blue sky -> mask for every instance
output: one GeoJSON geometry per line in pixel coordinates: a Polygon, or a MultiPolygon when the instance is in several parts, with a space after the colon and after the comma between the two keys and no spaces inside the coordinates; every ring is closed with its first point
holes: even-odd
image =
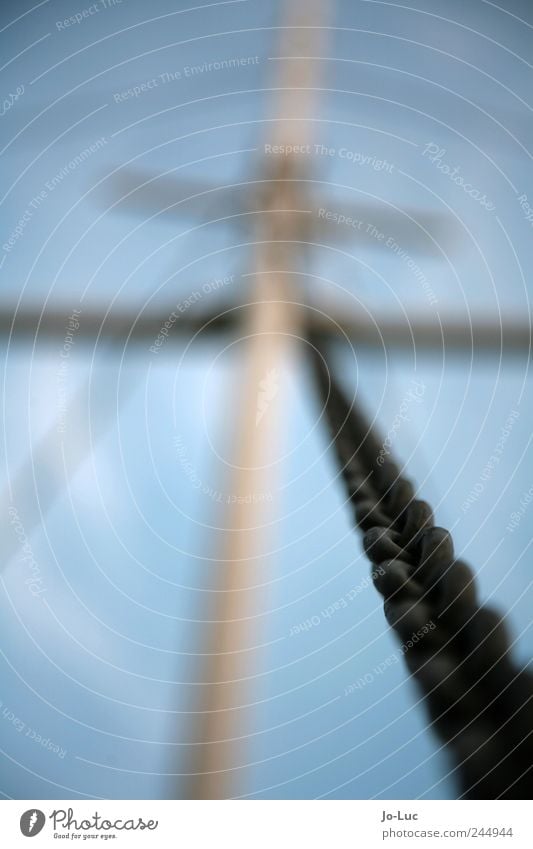
{"type": "MultiPolygon", "coordinates": [[[[194,737],[206,631],[217,580],[216,531],[223,518],[218,494],[227,492],[223,463],[236,422],[232,402],[244,348],[201,337],[187,350],[170,343],[155,357],[145,344],[109,347],[74,340],[63,385],[58,380],[62,341],[32,344],[3,337],[2,534],[0,700],[1,793],[13,798],[163,797],[181,789],[194,737]],[[30,458],[34,458],[15,505],[25,530],[25,551],[9,520],[10,486],[30,458]],[[70,403],[64,433],[57,433],[61,385],[70,403]],[[43,592],[34,596],[25,580],[37,569],[43,592]],[[57,438],[48,452],[38,448],[50,427],[57,438]]],[[[2,70],[5,95],[24,89],[4,115],[1,306],[64,310],[66,326],[72,309],[98,309],[165,310],[216,278],[234,274],[233,283],[212,290],[194,309],[216,311],[248,297],[252,264],[248,226],[208,223],[220,206],[210,197],[202,214],[158,215],[157,203],[135,215],[116,208],[111,172],[129,165],[210,187],[256,177],[274,114],[270,86],[277,54],[277,4],[247,2],[200,5],[124,1],[65,28],[57,27],[84,4],[48,2],[14,22],[29,6],[5,2],[1,14],[8,65],[2,70]],[[257,64],[190,75],[184,69],[233,57],[258,57],[257,64]],[[181,76],[116,102],[115,95],[178,71],[181,76]],[[105,141],[73,168],[69,164],[99,138],[105,141]],[[20,237],[4,249],[26,212],[20,237]],[[67,173],[52,190],[46,185],[66,168],[67,173]]],[[[505,12],[490,3],[427,2],[417,12],[397,3],[338,2],[313,136],[335,153],[313,158],[315,203],[334,209],[374,200],[378,211],[394,205],[444,214],[461,228],[463,237],[435,258],[407,249],[428,279],[437,301],[431,305],[406,262],[390,251],[354,247],[348,238],[311,248],[301,290],[313,304],[337,304],[345,311],[417,319],[522,319],[529,314],[531,231],[518,198],[533,196],[527,129],[530,125],[531,56],[529,4],[516,2],[505,12]],[[438,165],[453,167],[495,204],[488,212],[438,165]],[[379,172],[339,154],[343,149],[393,165],[379,172]],[[444,152],[434,161],[423,151],[432,143],[444,152]]],[[[380,596],[366,583],[369,573],[322,426],[303,348],[279,377],[284,459],[278,462],[267,537],[268,575],[250,627],[249,708],[244,716],[236,795],[257,798],[451,798],[455,794],[450,762],[427,728],[418,693],[399,662],[350,695],[344,689],[396,653],[399,645],[385,624],[380,596]],[[356,589],[355,598],[328,618],[321,613],[356,589]],[[291,636],[291,629],[310,618],[319,624],[291,636]]],[[[395,436],[394,452],[435,510],[438,523],[453,529],[457,551],[476,568],[481,596],[506,612],[517,658],[526,663],[533,649],[528,605],[530,521],[527,509],[514,530],[507,527],[531,486],[531,388],[526,355],[371,354],[354,343],[355,353],[338,349],[334,358],[342,382],[386,433],[414,380],[424,391],[395,436]],[[461,507],[481,477],[511,412],[518,412],[498,464],[467,509],[461,507]]]]}

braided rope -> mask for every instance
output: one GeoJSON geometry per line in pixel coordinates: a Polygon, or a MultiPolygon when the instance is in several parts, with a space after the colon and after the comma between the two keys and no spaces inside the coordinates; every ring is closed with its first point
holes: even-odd
{"type": "Polygon", "coordinates": [[[330,374],[320,353],[313,355],[314,369],[321,397],[357,524],[362,529],[365,552],[374,565],[372,575],[377,590],[383,595],[385,618],[404,642],[420,631],[425,634],[403,654],[408,668],[421,689],[434,730],[451,752],[460,786],[460,797],[472,799],[527,799],[531,797],[533,760],[533,676],[513,662],[504,622],[495,611],[478,603],[473,573],[465,563],[455,559],[450,533],[434,525],[432,510],[426,502],[416,499],[412,483],[401,475],[397,464],[383,456],[380,442],[360,410],[349,403],[330,374]]]}

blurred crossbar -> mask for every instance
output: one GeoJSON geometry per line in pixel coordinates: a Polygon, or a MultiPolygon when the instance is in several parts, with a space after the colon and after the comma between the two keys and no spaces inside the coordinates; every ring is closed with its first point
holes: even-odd
{"type": "MultiPolygon", "coordinates": [[[[369,347],[375,349],[400,349],[434,353],[476,352],[481,350],[494,353],[528,354],[531,348],[531,324],[528,318],[496,319],[476,319],[471,323],[455,317],[442,318],[438,321],[415,319],[378,318],[351,315],[345,310],[330,309],[327,313],[308,307],[303,310],[303,320],[311,335],[328,342],[345,339],[357,347],[369,347]]],[[[176,305],[156,312],[112,312],[108,314],[93,308],[82,310],[75,336],[77,342],[113,342],[118,345],[145,343],[149,346],[163,333],[165,341],[180,341],[225,332],[238,333],[242,322],[246,320],[250,305],[233,306],[214,314],[176,315],[176,305]]],[[[44,311],[27,309],[16,312],[0,308],[0,337],[9,337],[10,342],[22,343],[39,342],[60,343],[65,335],[71,311],[58,309],[44,311]]]]}

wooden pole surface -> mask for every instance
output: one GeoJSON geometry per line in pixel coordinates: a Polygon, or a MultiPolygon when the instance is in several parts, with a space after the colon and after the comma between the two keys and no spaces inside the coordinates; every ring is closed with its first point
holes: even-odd
{"type": "MultiPolygon", "coordinates": [[[[291,284],[290,270],[301,265],[303,223],[307,200],[299,182],[298,153],[273,155],[274,165],[263,196],[258,196],[258,218],[253,281],[252,304],[242,330],[245,350],[239,382],[240,394],[231,414],[235,423],[234,464],[228,491],[236,496],[251,495],[251,501],[232,505],[220,551],[220,583],[214,604],[208,672],[199,717],[199,731],[187,795],[192,798],[221,799],[239,795],[246,747],[236,739],[245,740],[248,714],[245,706],[252,698],[250,680],[253,676],[252,657],[258,631],[253,616],[258,609],[257,585],[268,581],[270,564],[266,549],[271,505],[259,496],[276,490],[273,482],[283,394],[278,384],[288,372],[295,340],[301,335],[301,316],[291,284]]],[[[277,71],[275,112],[277,119],[268,143],[284,150],[309,143],[320,64],[303,57],[322,55],[327,0],[290,1],[282,33],[277,71]]]]}

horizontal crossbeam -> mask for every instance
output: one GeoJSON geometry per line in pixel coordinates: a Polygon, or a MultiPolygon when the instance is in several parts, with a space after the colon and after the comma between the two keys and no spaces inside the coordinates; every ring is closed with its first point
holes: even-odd
{"type": "MultiPolygon", "coordinates": [[[[309,332],[325,341],[345,339],[356,346],[377,349],[401,349],[432,353],[467,353],[481,350],[496,353],[528,354],[531,347],[531,325],[527,319],[475,319],[470,322],[454,317],[442,317],[440,322],[420,319],[375,318],[362,315],[355,316],[331,307],[327,313],[308,307],[303,309],[303,320],[309,332]]],[[[206,335],[223,332],[236,333],[251,306],[243,305],[228,308],[217,314],[181,313],[175,304],[165,309],[142,313],[114,312],[107,315],[93,308],[82,310],[77,320],[79,326],[74,333],[76,341],[88,343],[113,342],[118,345],[146,344],[148,349],[153,345],[162,353],[167,342],[188,340],[197,335],[200,342],[206,335]]],[[[11,311],[0,310],[0,336],[9,337],[11,342],[26,343],[36,341],[61,345],[69,329],[70,310],[55,309],[44,312],[26,309],[15,314],[11,311]]]]}

